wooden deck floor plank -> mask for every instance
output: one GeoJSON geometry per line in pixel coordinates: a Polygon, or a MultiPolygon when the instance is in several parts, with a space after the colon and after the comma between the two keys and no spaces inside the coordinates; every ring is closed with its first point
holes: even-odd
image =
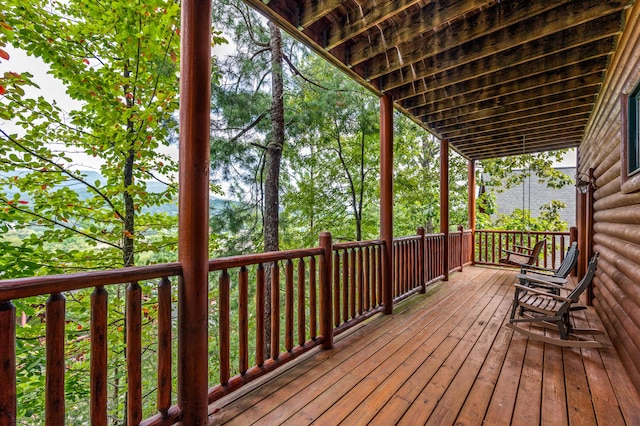
{"type": "Polygon", "coordinates": [[[485,423],[493,425],[510,425],[516,398],[528,339],[525,337],[512,332],[509,348],[506,356],[490,401],[489,406],[485,415],[485,423]]]}
{"type": "MultiPolygon", "coordinates": [[[[398,423],[407,425],[420,424],[426,422],[458,371],[485,328],[487,323],[504,298],[506,286],[499,280],[500,289],[486,304],[477,304],[468,317],[471,323],[466,329],[467,333],[460,337],[459,343],[431,380],[423,387],[421,392],[416,396],[413,403],[398,423]],[[480,313],[475,310],[481,308],[480,313]]],[[[462,330],[462,327],[457,327],[456,331],[462,330]]],[[[486,301],[486,296],[482,300],[486,301]]]]}
{"type": "MultiPolygon", "coordinates": [[[[210,417],[210,421],[219,424],[229,421],[240,414],[247,421],[252,418],[252,411],[262,412],[268,409],[265,405],[265,400],[270,399],[277,405],[285,398],[295,395],[296,391],[303,389],[310,382],[323,375],[327,368],[335,368],[340,362],[352,360],[355,355],[365,355],[367,350],[374,350],[376,344],[384,344],[388,339],[383,336],[394,334],[402,325],[410,326],[413,322],[415,313],[414,309],[420,309],[420,304],[414,302],[400,307],[393,316],[384,316],[374,319],[377,326],[374,330],[361,328],[350,334],[347,342],[343,342],[341,336],[335,341],[335,350],[327,351],[321,351],[310,360],[311,368],[306,364],[298,367],[294,370],[286,369],[270,381],[268,386],[260,386],[244,396],[240,402],[232,401],[228,404],[222,400],[215,403],[219,410],[210,417]]],[[[429,291],[429,296],[437,298],[434,304],[443,309],[447,309],[449,305],[455,302],[456,296],[453,291],[439,285],[429,291]]]]}
{"type": "MultiPolygon", "coordinates": [[[[289,424],[391,425],[411,418],[410,424],[420,424],[432,412],[431,423],[444,425],[561,424],[578,425],[640,425],[640,399],[607,337],[603,336],[604,349],[563,349],[533,341],[500,325],[502,318],[508,317],[514,271],[469,267],[462,273],[451,274],[450,281],[434,285],[428,295],[413,296],[394,308],[394,315],[373,318],[354,330],[337,337],[335,348],[330,351],[319,351],[256,381],[237,393],[228,396],[210,406],[210,410],[220,410],[209,418],[209,424],[289,424]],[[427,410],[415,417],[416,405],[427,410]]],[[[578,324],[590,322],[592,327],[601,328],[597,318],[591,320],[592,310],[578,313],[578,324]]]]}
{"type": "Polygon", "coordinates": [[[389,345],[382,348],[365,363],[360,364],[347,375],[315,397],[312,402],[307,402],[301,410],[281,410],[276,414],[268,416],[263,419],[266,423],[278,422],[286,418],[288,424],[299,424],[314,420],[330,408],[334,407],[332,421],[337,421],[349,414],[353,407],[352,402],[362,400],[374,390],[377,383],[392,375],[405,359],[425,341],[436,334],[443,334],[441,340],[449,333],[457,327],[458,317],[463,318],[465,314],[463,307],[459,305],[447,310],[449,317],[441,315],[434,315],[427,321],[416,322],[415,326],[416,332],[412,333],[412,339],[408,341],[403,338],[396,339],[389,345]],[[352,388],[357,385],[356,395],[348,395],[352,388]],[[289,411],[294,411],[290,418],[286,417],[289,411]],[[343,404],[335,404],[342,398],[343,404]],[[445,332],[441,331],[441,327],[445,327],[445,332]]]}
{"type": "MultiPolygon", "coordinates": [[[[399,387],[403,385],[437,347],[457,325],[456,319],[453,315],[450,319],[444,321],[444,325],[430,336],[417,336],[406,344],[401,352],[394,354],[400,362],[396,369],[386,376],[375,373],[379,370],[384,372],[384,366],[381,366],[368,377],[375,379],[369,382],[375,385],[362,387],[358,385],[357,389],[353,389],[349,392],[317,419],[320,424],[330,420],[334,422],[342,421],[345,415],[344,424],[366,424],[387,401],[399,387]],[[360,405],[357,401],[363,401],[360,405]]],[[[457,313],[462,315],[460,308],[457,313]]],[[[330,390],[328,393],[333,394],[330,390]]]]}
{"type": "Polygon", "coordinates": [[[556,426],[568,425],[567,412],[567,406],[565,384],[565,374],[563,366],[563,361],[562,348],[549,344],[544,344],[544,355],[542,385],[542,402],[540,419],[541,425],[556,426]]]}
{"type": "MultiPolygon", "coordinates": [[[[249,408],[237,418],[238,424],[246,424],[260,419],[261,424],[277,424],[302,410],[336,381],[342,380],[344,374],[353,374],[354,369],[359,367],[366,368],[374,368],[383,359],[375,358],[377,353],[387,357],[395,352],[404,342],[404,337],[400,332],[400,327],[394,327],[385,335],[389,335],[383,345],[377,345],[373,342],[365,342],[365,345],[358,349],[349,348],[345,361],[333,367],[325,374],[316,377],[302,376],[295,381],[300,386],[293,389],[282,389],[249,408]],[[281,402],[285,397],[288,402],[283,407],[281,402]]],[[[416,331],[428,327],[431,320],[437,320],[441,317],[437,309],[412,316],[410,323],[406,323],[405,332],[414,335],[416,331]]],[[[478,291],[483,291],[481,287],[474,289],[467,289],[470,296],[478,291]]],[[[332,362],[337,356],[326,360],[327,365],[332,364],[332,362]]],[[[455,298],[446,302],[455,305],[455,298]]],[[[475,300],[471,296],[469,300],[475,300]]],[[[386,339],[377,339],[381,341],[386,339]]]]}
{"type": "Polygon", "coordinates": [[[564,370],[572,373],[565,377],[565,387],[567,403],[569,424],[596,425],[596,420],[590,395],[582,358],[578,349],[570,348],[563,348],[564,370]]]}
{"type": "MultiPolygon", "coordinates": [[[[444,394],[437,404],[426,423],[431,425],[454,424],[457,417],[469,393],[484,362],[494,343],[496,336],[506,317],[511,305],[511,295],[505,291],[499,304],[486,325],[484,329],[444,394]]],[[[509,287],[503,286],[505,290],[509,287]]]]}
{"type": "MultiPolygon", "coordinates": [[[[640,425],[640,395],[629,379],[629,377],[616,353],[612,343],[608,336],[604,335],[599,335],[594,338],[604,345],[604,350],[584,349],[582,351],[586,366],[587,360],[599,357],[606,370],[609,383],[613,386],[613,390],[615,398],[614,402],[620,407],[625,424],[630,425],[640,425]]],[[[599,330],[604,330],[604,326],[593,309],[586,312],[586,317],[589,327],[599,330]]],[[[598,392],[595,399],[599,403],[601,398],[598,392]]],[[[589,384],[591,387],[592,379],[589,375],[589,384]]],[[[606,405],[606,400],[602,402],[606,405]]]]}

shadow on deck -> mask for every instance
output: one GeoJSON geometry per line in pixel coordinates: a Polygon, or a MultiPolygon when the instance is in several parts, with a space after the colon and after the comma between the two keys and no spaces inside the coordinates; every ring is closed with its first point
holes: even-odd
{"type": "MultiPolygon", "coordinates": [[[[640,397],[627,376],[607,335],[597,337],[604,345],[604,349],[570,349],[533,341],[502,326],[508,316],[513,294],[514,270],[468,267],[463,272],[453,274],[449,282],[436,284],[424,295],[418,295],[395,307],[394,316],[377,316],[352,332],[337,338],[334,350],[314,352],[288,368],[261,379],[241,391],[218,401],[210,406],[210,424],[332,424],[431,424],[444,425],[509,424],[640,425],[640,397]]],[[[594,311],[589,309],[578,319],[596,328],[603,329],[594,311]]]]}

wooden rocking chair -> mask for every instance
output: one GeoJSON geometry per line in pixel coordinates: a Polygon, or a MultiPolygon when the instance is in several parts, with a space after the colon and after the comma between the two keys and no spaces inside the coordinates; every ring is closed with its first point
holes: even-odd
{"type": "Polygon", "coordinates": [[[536,242],[533,248],[521,246],[514,246],[518,251],[514,251],[503,249],[506,254],[504,258],[499,259],[499,263],[518,266],[533,265],[537,259],[546,241],[545,239],[536,242]]]}
{"type": "MultiPolygon", "coordinates": [[[[589,262],[588,271],[575,288],[565,297],[542,290],[516,284],[514,299],[510,319],[506,326],[527,336],[532,339],[565,347],[594,348],[602,347],[601,343],[594,340],[587,340],[577,335],[580,334],[602,334],[602,331],[593,329],[577,329],[572,326],[570,314],[573,310],[572,305],[578,302],[580,296],[592,282],[597,266],[598,253],[596,253],[589,262]],[[522,328],[518,323],[528,323],[534,325],[557,330],[559,334],[559,338],[546,335],[522,328]],[[519,309],[521,318],[515,318],[516,313],[519,309]]],[[[576,309],[585,309],[580,306],[576,309]]]]}
{"type": "Polygon", "coordinates": [[[573,242],[567,252],[560,266],[556,270],[539,266],[531,265],[522,266],[520,274],[516,275],[521,285],[531,287],[539,287],[546,288],[555,294],[559,294],[559,290],[556,286],[564,286],[567,282],[567,277],[574,268],[577,262],[579,251],[577,247],[577,242],[573,242]],[[551,286],[547,285],[550,283],[554,285],[551,286]]]}

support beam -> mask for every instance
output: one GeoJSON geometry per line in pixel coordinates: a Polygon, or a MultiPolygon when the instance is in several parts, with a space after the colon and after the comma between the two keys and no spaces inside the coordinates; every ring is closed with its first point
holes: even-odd
{"type": "MultiPolygon", "coordinates": [[[[594,240],[593,241],[594,232],[593,228],[594,222],[594,196],[595,188],[591,183],[589,189],[586,195],[585,216],[585,229],[586,233],[585,242],[586,247],[585,254],[586,252],[585,266],[594,254],[593,248],[594,240]]],[[[594,293],[593,290],[593,281],[587,289],[587,304],[591,307],[593,304],[594,293]]],[[[590,168],[588,174],[589,182],[595,182],[594,173],[594,168],[590,168]]]]}
{"type": "Polygon", "coordinates": [[[184,269],[179,281],[178,310],[178,405],[182,413],[181,423],[187,425],[207,425],[208,397],[208,353],[207,342],[208,306],[208,267],[209,157],[211,58],[211,2],[202,0],[183,0],[182,4],[181,31],[180,105],[179,234],[178,259],[184,269]]]}
{"type": "Polygon", "coordinates": [[[476,215],[476,187],[475,164],[475,160],[469,160],[468,163],[468,226],[471,231],[471,252],[472,250],[471,256],[472,264],[475,264],[475,243],[476,215]]]}
{"type": "Polygon", "coordinates": [[[393,240],[393,108],[392,99],[389,95],[385,95],[380,98],[380,239],[385,241],[382,276],[383,288],[383,302],[385,306],[385,314],[392,314],[393,310],[393,296],[392,289],[393,281],[392,272],[393,240]]]}
{"type": "Polygon", "coordinates": [[[440,146],[440,232],[444,234],[443,253],[443,259],[444,281],[448,281],[449,275],[449,144],[447,139],[442,139],[440,146]]]}

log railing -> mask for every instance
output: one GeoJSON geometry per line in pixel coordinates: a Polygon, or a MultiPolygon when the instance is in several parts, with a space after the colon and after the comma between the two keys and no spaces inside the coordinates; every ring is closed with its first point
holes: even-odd
{"type": "Polygon", "coordinates": [[[461,227],[459,227],[457,232],[449,232],[449,266],[451,271],[462,270],[463,267],[473,263],[473,234],[471,230],[465,230],[461,227]]]}
{"type": "MultiPolygon", "coordinates": [[[[46,336],[41,340],[46,347],[46,383],[42,418],[49,424],[65,424],[70,414],[65,412],[65,381],[67,358],[69,316],[67,299],[77,299],[80,293],[90,291],[90,317],[84,329],[90,363],[86,386],[90,395],[87,407],[92,425],[106,425],[112,377],[126,377],[126,416],[128,424],[167,424],[178,421],[182,415],[174,394],[177,360],[171,356],[176,350],[175,335],[182,327],[178,322],[175,277],[181,278],[183,268],[177,263],[168,264],[64,275],[6,280],[0,283],[0,424],[15,424],[17,407],[16,368],[16,341],[17,313],[14,303],[35,296],[46,299],[46,315],[31,320],[46,324],[46,336]],[[108,335],[116,327],[120,335],[120,349],[124,350],[123,365],[113,367],[110,354],[117,350],[108,335]],[[124,299],[122,319],[112,319],[110,305],[118,302],[124,299]],[[151,364],[155,370],[152,385],[145,372],[151,364]],[[154,304],[150,313],[150,297],[154,304]]],[[[210,377],[209,402],[214,401],[317,346],[327,349],[332,348],[333,336],[384,310],[382,268],[387,251],[383,240],[332,244],[330,234],[322,233],[319,247],[221,258],[210,260],[209,364],[210,377]],[[264,302],[268,285],[271,291],[271,313],[264,302]]],[[[426,235],[420,228],[417,235],[395,239],[393,245],[393,279],[391,283],[394,302],[424,289],[426,285],[443,278],[444,234],[426,235]]],[[[465,263],[470,249],[466,248],[467,232],[452,236],[452,251],[463,250],[450,256],[465,263]]]]}
{"type": "Polygon", "coordinates": [[[546,242],[536,263],[537,265],[555,269],[560,265],[570,244],[570,232],[565,232],[517,231],[495,230],[475,230],[475,263],[479,265],[485,265],[506,266],[503,264],[499,263],[499,259],[504,256],[503,250],[515,250],[515,246],[521,246],[532,247],[537,242],[544,239],[546,242]]]}

